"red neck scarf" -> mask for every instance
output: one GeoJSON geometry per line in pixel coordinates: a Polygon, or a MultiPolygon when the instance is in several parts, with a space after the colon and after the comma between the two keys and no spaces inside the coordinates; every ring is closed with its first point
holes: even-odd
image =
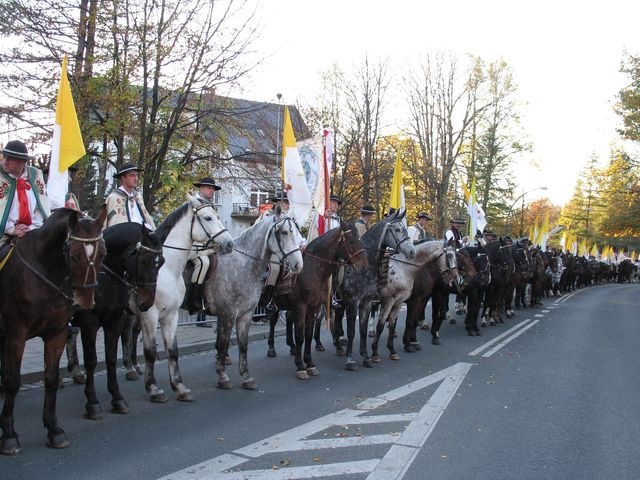
{"type": "Polygon", "coordinates": [[[19,178],[17,181],[17,191],[19,203],[19,214],[17,219],[16,224],[23,224],[29,226],[32,224],[32,220],[30,212],[29,203],[27,193],[31,188],[30,184],[23,178],[19,178]]]}

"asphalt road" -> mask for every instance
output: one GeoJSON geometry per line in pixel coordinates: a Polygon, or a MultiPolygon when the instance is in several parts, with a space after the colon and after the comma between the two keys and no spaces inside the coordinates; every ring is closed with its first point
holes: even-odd
{"type": "MultiPolygon", "coordinates": [[[[240,390],[236,352],[228,371],[235,388],[229,391],[217,390],[213,351],[181,357],[182,378],[195,394],[195,403],[180,403],[171,395],[168,404],[149,404],[141,382],[120,381],[132,413],[122,416],[108,413],[109,400],[103,375],[97,381],[105,417],[97,422],[83,419],[84,398],[81,386],[67,385],[58,396],[58,416],[72,443],[66,450],[49,450],[40,418],[44,391],[40,386],[19,392],[15,422],[23,450],[16,457],[0,456],[1,480],[46,478],[83,479],[277,479],[300,478],[399,479],[640,479],[640,417],[637,406],[640,395],[637,353],[640,342],[640,284],[593,287],[562,297],[545,299],[544,309],[517,311],[517,317],[502,325],[484,328],[482,337],[466,337],[461,323],[443,326],[440,347],[429,344],[426,332],[422,332],[423,351],[412,354],[402,352],[400,361],[390,361],[387,356],[373,368],[344,371],[344,358],[335,356],[332,348],[313,355],[321,374],[304,382],[295,378],[293,362],[281,336],[277,340],[278,358],[266,358],[266,341],[250,344],[250,369],[259,386],[257,391],[240,390]]],[[[156,367],[159,381],[169,391],[165,361],[156,367]]],[[[326,347],[330,345],[327,331],[323,332],[326,347]]]]}

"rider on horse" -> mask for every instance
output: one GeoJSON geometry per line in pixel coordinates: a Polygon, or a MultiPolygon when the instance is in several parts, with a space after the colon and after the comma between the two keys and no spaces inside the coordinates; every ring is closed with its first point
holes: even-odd
{"type": "Polygon", "coordinates": [[[126,163],[112,176],[121,182],[121,186],[110,193],[106,199],[107,211],[107,220],[105,223],[104,228],[118,224],[128,222],[133,222],[141,224],[151,230],[155,230],[155,225],[151,216],[148,212],[138,191],[139,172],[144,171],[131,163],[126,163]]]}
{"type": "Polygon", "coordinates": [[[417,221],[413,226],[408,227],[408,231],[409,237],[413,244],[426,240],[433,240],[427,235],[426,228],[429,221],[432,221],[432,219],[428,214],[424,212],[420,212],[417,217],[417,221]]]}
{"type": "Polygon", "coordinates": [[[364,205],[360,210],[361,216],[356,220],[355,224],[356,230],[361,238],[364,234],[369,228],[372,220],[375,214],[375,209],[370,205],[364,205]]]}

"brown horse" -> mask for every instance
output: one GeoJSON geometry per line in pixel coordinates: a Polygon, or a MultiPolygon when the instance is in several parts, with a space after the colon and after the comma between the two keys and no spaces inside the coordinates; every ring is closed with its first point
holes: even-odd
{"type": "Polygon", "coordinates": [[[63,429],[58,426],[56,411],[59,361],[66,343],[68,323],[74,309],[91,309],[94,305],[94,290],[97,284],[97,277],[105,252],[101,229],[106,216],[106,208],[102,207],[96,220],[81,217],[81,212],[66,208],[55,210],[40,229],[31,231],[17,241],[0,275],[0,343],[3,347],[5,401],[0,417],[0,423],[3,431],[0,443],[0,451],[4,454],[17,454],[20,450],[20,442],[14,427],[14,413],[15,399],[20,387],[20,368],[26,340],[38,336],[44,340],[45,398],[43,412],[43,423],[48,432],[48,446],[56,448],[68,447],[69,442],[63,429]]]}
{"type": "MultiPolygon", "coordinates": [[[[295,339],[294,350],[297,379],[308,379],[309,375],[315,376],[319,373],[311,358],[311,347],[315,321],[320,308],[327,298],[330,279],[341,264],[345,263],[365,269],[368,265],[367,257],[364,253],[364,248],[354,228],[341,222],[340,227],[333,229],[309,243],[303,254],[304,265],[293,286],[291,292],[283,295],[276,294],[276,304],[279,308],[287,310],[292,314],[287,317],[287,322],[293,322],[295,339]],[[304,342],[304,356],[302,356],[302,346],[304,342]]],[[[272,315],[270,325],[270,346],[273,346],[273,333],[278,316],[272,315]]]]}

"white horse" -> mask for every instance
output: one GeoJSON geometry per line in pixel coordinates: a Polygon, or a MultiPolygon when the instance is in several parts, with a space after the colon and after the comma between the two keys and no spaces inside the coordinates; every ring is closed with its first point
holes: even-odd
{"type": "Polygon", "coordinates": [[[389,327],[387,346],[392,360],[399,360],[399,355],[395,352],[393,341],[397,317],[403,303],[411,296],[416,276],[429,265],[433,266],[447,284],[457,280],[458,276],[455,250],[451,247],[445,247],[442,240],[436,240],[422,242],[415,245],[415,257],[409,261],[403,254],[395,254],[390,257],[388,274],[385,282],[379,286],[378,293],[380,300],[380,308],[376,330],[376,335],[372,345],[372,359],[375,363],[380,361],[378,353],[378,342],[383,331],[385,322],[388,321],[389,327]]]}
{"type": "Polygon", "coordinates": [[[272,255],[277,256],[280,266],[287,264],[291,272],[298,273],[302,270],[303,262],[302,254],[296,241],[300,234],[294,221],[289,217],[281,215],[278,208],[276,215],[266,217],[252,226],[235,239],[235,247],[232,253],[219,258],[215,273],[205,284],[205,294],[211,314],[217,315],[217,336],[216,340],[218,384],[218,388],[229,389],[231,384],[225,370],[225,360],[227,356],[232,329],[235,324],[239,351],[239,372],[242,377],[242,389],[256,389],[256,383],[249,373],[247,360],[248,334],[254,311],[258,303],[264,281],[264,273],[268,266],[272,255]]]}
{"type": "Polygon", "coordinates": [[[184,298],[185,290],[182,273],[189,258],[193,257],[194,247],[203,255],[211,254],[219,248],[220,253],[224,254],[232,251],[234,244],[232,237],[222,225],[211,203],[204,203],[189,194],[189,200],[169,215],[157,229],[155,234],[163,240],[163,254],[165,262],[158,272],[155,302],[148,311],[142,312],[137,309],[134,302],[130,302],[130,308],[140,319],[143,335],[145,366],[145,386],[152,402],[164,403],[168,400],[163,390],[158,387],[155,377],[154,370],[156,355],[156,329],[159,321],[168,362],[170,385],[177,394],[178,401],[192,401],[193,397],[190,391],[182,382],[178,362],[178,348],[176,332],[178,320],[178,310],[184,298]],[[194,243],[206,245],[204,247],[195,247],[194,243]]]}

